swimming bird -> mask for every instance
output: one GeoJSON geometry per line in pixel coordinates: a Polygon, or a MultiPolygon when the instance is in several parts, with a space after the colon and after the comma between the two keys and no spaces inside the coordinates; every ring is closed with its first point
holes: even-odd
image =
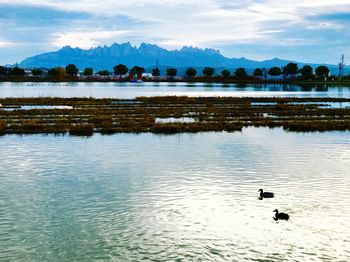
{"type": "Polygon", "coordinates": [[[261,189],[257,191],[260,192],[260,199],[267,198],[272,198],[274,197],[274,193],[270,192],[264,192],[263,189],[261,189]]]}
{"type": "Polygon", "coordinates": [[[285,213],[278,213],[280,212],[276,209],[272,212],[275,212],[275,215],[274,220],[276,221],[280,219],[281,220],[289,220],[289,215],[285,213]]]}

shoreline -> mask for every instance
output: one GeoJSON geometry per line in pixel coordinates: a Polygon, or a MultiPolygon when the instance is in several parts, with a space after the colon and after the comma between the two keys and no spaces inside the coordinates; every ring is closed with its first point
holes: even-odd
{"type": "Polygon", "coordinates": [[[96,133],[106,134],[125,133],[142,133],[169,134],[223,131],[230,132],[240,131],[245,127],[282,127],[285,131],[301,132],[350,131],[350,107],[338,108],[325,107],[331,103],[350,103],[350,98],[266,98],[209,97],[183,97],[169,96],[167,97],[141,97],[134,99],[104,99],[82,98],[0,98],[0,135],[11,134],[68,134],[82,136],[90,136],[96,133]]]}
{"type": "MultiPolygon", "coordinates": [[[[289,85],[329,85],[350,86],[350,80],[334,81],[314,81],[292,80],[268,80],[246,79],[242,79],[242,80],[230,78],[228,79],[224,79],[220,77],[206,78],[199,77],[197,78],[169,79],[143,79],[142,81],[146,83],[167,83],[165,82],[174,83],[205,83],[210,84],[214,83],[221,84],[253,85],[264,85],[268,84],[289,85]]],[[[0,83],[4,82],[17,83],[27,82],[40,83],[61,83],[59,82],[65,83],[69,82],[88,83],[130,83],[130,81],[125,79],[110,79],[86,78],[66,77],[61,79],[48,77],[49,78],[21,77],[0,77],[0,83]]]]}

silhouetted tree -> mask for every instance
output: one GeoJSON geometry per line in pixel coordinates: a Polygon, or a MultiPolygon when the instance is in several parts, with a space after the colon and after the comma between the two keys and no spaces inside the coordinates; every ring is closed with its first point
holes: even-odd
{"type": "Polygon", "coordinates": [[[208,77],[212,77],[215,73],[215,69],[211,67],[205,67],[202,71],[203,74],[208,77]]]}
{"type": "Polygon", "coordinates": [[[65,67],[66,71],[67,74],[70,75],[77,75],[79,71],[79,69],[75,66],[77,65],[71,64],[70,64],[65,67]]]}
{"type": "Polygon", "coordinates": [[[17,66],[16,66],[11,69],[10,70],[9,74],[15,76],[23,76],[25,74],[25,70],[17,66]]]}
{"type": "Polygon", "coordinates": [[[224,77],[228,77],[232,74],[231,73],[230,71],[225,69],[226,70],[222,70],[221,75],[224,77]]]}
{"type": "Polygon", "coordinates": [[[6,68],[4,66],[0,66],[0,75],[4,75],[6,72],[6,68]]]}
{"type": "Polygon", "coordinates": [[[40,69],[34,69],[31,71],[33,76],[38,76],[42,75],[43,71],[40,69]]]}
{"type": "Polygon", "coordinates": [[[300,70],[300,74],[301,73],[303,79],[307,80],[312,78],[313,76],[313,68],[310,66],[308,65],[303,66],[300,70]]]}
{"type": "Polygon", "coordinates": [[[57,68],[52,68],[48,70],[48,75],[53,76],[54,76],[58,75],[57,70],[57,68]]]}
{"type": "Polygon", "coordinates": [[[294,76],[295,75],[298,73],[298,65],[295,63],[288,63],[284,68],[283,73],[284,73],[289,76],[290,75],[294,76]]]}
{"type": "Polygon", "coordinates": [[[145,71],[146,70],[142,67],[139,66],[135,66],[131,68],[130,71],[131,74],[135,74],[140,75],[144,73],[145,71]]]}
{"type": "Polygon", "coordinates": [[[168,68],[167,71],[167,76],[172,78],[176,76],[177,74],[177,69],[173,68],[168,68]]]}
{"type": "Polygon", "coordinates": [[[318,77],[327,77],[329,75],[330,71],[328,67],[326,66],[320,66],[316,68],[315,72],[318,77]]]}
{"type": "Polygon", "coordinates": [[[109,76],[111,73],[107,70],[102,70],[97,73],[101,76],[109,76]]]}
{"type": "Polygon", "coordinates": [[[160,76],[160,72],[159,68],[156,68],[152,69],[152,75],[155,77],[159,77],[160,76]]]}
{"type": "Polygon", "coordinates": [[[190,67],[185,71],[186,76],[188,77],[192,77],[196,76],[197,72],[198,71],[194,68],[190,67]]]}
{"type": "Polygon", "coordinates": [[[253,73],[254,76],[257,77],[262,77],[263,75],[263,70],[260,68],[256,68],[253,73]]]}
{"type": "Polygon", "coordinates": [[[127,74],[127,73],[129,70],[127,66],[123,64],[119,64],[117,65],[113,68],[114,70],[114,74],[119,76],[127,74]]]}
{"type": "Polygon", "coordinates": [[[280,76],[282,73],[282,72],[281,68],[277,67],[273,67],[269,69],[268,74],[271,76],[273,76],[274,80],[276,76],[280,76]]]}
{"type": "Polygon", "coordinates": [[[237,78],[247,78],[248,76],[247,72],[245,68],[239,68],[237,69],[236,69],[235,73],[234,73],[237,78]]]}
{"type": "Polygon", "coordinates": [[[84,77],[85,76],[89,76],[93,75],[93,68],[85,68],[83,72],[84,77]]]}

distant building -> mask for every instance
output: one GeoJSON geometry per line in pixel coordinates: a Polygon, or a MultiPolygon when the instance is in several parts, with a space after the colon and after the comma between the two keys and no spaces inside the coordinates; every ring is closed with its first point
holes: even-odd
{"type": "Polygon", "coordinates": [[[32,70],[30,69],[24,69],[25,73],[28,77],[33,77],[32,70]]]}

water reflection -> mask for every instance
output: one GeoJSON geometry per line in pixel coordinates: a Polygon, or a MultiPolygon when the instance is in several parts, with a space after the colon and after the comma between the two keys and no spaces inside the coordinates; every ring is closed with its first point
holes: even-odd
{"type": "Polygon", "coordinates": [[[66,83],[8,83],[4,82],[0,84],[0,97],[40,97],[44,96],[63,97],[94,97],[98,98],[105,97],[134,98],[140,96],[164,96],[175,95],[179,96],[183,95],[190,96],[233,96],[266,97],[277,96],[288,97],[292,96],[307,97],[350,97],[350,88],[347,86],[342,87],[322,84],[317,85],[313,84],[307,85],[277,84],[248,85],[244,84],[200,83],[178,83],[174,82],[156,83],[146,82],[141,84],[127,83],[66,83]]]}
{"type": "Polygon", "coordinates": [[[166,261],[249,261],[256,260],[279,261],[348,261],[349,256],[350,182],[350,137],[348,132],[315,133],[311,134],[286,133],[280,129],[250,128],[235,133],[207,133],[164,136],[123,134],[111,136],[96,135],[88,139],[68,136],[0,136],[1,149],[0,156],[0,257],[6,261],[81,261],[102,260],[127,261],[155,260],[166,261]],[[275,198],[263,201],[256,200],[258,188],[265,188],[276,194],[275,198]],[[272,218],[274,208],[292,216],[290,220],[277,223],[272,218]]]}
{"type": "Polygon", "coordinates": [[[244,89],[248,87],[248,85],[247,84],[239,83],[241,84],[236,84],[236,88],[240,89],[244,89]]]}

